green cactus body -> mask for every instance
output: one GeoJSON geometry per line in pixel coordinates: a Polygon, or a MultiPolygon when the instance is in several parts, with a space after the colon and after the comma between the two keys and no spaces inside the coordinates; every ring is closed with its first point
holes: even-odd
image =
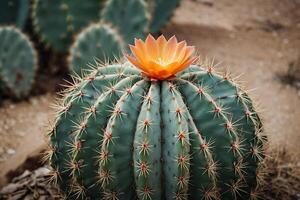
{"type": "Polygon", "coordinates": [[[81,0],[58,0],[54,1],[50,0],[35,0],[33,10],[33,18],[36,31],[40,33],[44,41],[51,47],[57,51],[62,53],[66,53],[70,45],[75,34],[79,32],[82,28],[92,22],[98,21],[99,19],[100,12],[102,1],[97,0],[93,0],[85,1],[83,4],[81,0]]]}
{"type": "Polygon", "coordinates": [[[101,19],[106,23],[111,24],[112,26],[117,28],[119,32],[127,43],[132,43],[134,38],[144,38],[145,34],[148,30],[147,30],[149,23],[150,18],[147,7],[146,3],[142,0],[128,0],[124,1],[116,0],[108,0],[105,4],[105,6],[102,11],[101,19]]]}
{"type": "Polygon", "coordinates": [[[82,71],[86,71],[86,64],[93,62],[95,58],[96,58],[102,61],[112,61],[120,57],[122,53],[122,49],[124,48],[124,44],[123,40],[119,35],[116,30],[113,29],[107,25],[103,24],[93,24],[82,31],[77,37],[70,51],[69,64],[71,71],[81,76],[82,71]]]}
{"type": "Polygon", "coordinates": [[[171,17],[176,7],[179,5],[180,1],[181,0],[149,0],[150,8],[152,15],[152,17],[150,25],[150,32],[155,33],[161,30],[169,20],[171,17]]]}
{"type": "Polygon", "coordinates": [[[22,28],[25,26],[26,20],[27,19],[30,5],[29,0],[2,0],[4,1],[0,1],[0,24],[8,25],[13,24],[11,25],[16,25],[17,27],[22,28]]]}
{"type": "Polygon", "coordinates": [[[257,173],[264,155],[264,139],[261,135],[261,122],[248,95],[226,76],[221,76],[215,73],[209,68],[193,65],[170,80],[154,81],[143,76],[129,64],[113,65],[100,68],[73,86],[65,97],[56,122],[51,133],[51,163],[60,186],[68,195],[70,199],[142,199],[160,199],[164,200],[195,199],[250,199],[255,196],[259,186],[257,173]]]}
{"type": "Polygon", "coordinates": [[[6,93],[11,96],[15,98],[21,98],[28,95],[30,91],[33,84],[35,75],[37,68],[37,57],[36,52],[32,44],[26,36],[17,29],[13,27],[1,27],[0,30],[0,76],[1,88],[2,92],[6,93]]]}

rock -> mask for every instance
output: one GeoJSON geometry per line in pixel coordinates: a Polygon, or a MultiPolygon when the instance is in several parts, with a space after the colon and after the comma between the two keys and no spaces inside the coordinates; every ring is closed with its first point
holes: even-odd
{"type": "Polygon", "coordinates": [[[21,175],[13,179],[11,183],[4,187],[0,191],[0,199],[15,200],[21,199],[28,200],[36,199],[37,200],[51,200],[60,199],[59,196],[58,189],[53,186],[53,185],[48,183],[48,178],[50,174],[50,170],[46,167],[41,167],[32,172],[27,170],[21,175]]]}
{"type": "Polygon", "coordinates": [[[16,152],[14,149],[10,148],[8,149],[7,149],[6,153],[10,155],[14,155],[16,152]]]}

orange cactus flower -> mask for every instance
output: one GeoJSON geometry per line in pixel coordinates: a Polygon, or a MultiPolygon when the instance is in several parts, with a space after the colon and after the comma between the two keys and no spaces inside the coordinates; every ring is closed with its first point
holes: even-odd
{"type": "Polygon", "coordinates": [[[152,79],[160,80],[164,80],[175,76],[175,74],[183,70],[188,67],[199,58],[193,55],[195,50],[195,46],[187,46],[185,41],[178,42],[175,36],[172,37],[167,41],[165,37],[162,34],[156,41],[153,36],[149,34],[144,43],[141,39],[135,39],[135,45],[129,45],[132,52],[134,56],[126,55],[127,59],[134,65],[143,71],[146,76],[152,79]]]}

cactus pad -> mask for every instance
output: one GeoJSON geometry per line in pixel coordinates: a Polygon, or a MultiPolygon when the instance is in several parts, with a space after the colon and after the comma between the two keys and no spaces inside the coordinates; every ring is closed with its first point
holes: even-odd
{"type": "Polygon", "coordinates": [[[144,34],[148,31],[147,28],[149,24],[150,17],[148,11],[147,6],[144,0],[125,0],[127,1],[119,0],[108,0],[105,4],[105,6],[102,11],[102,15],[101,19],[105,22],[112,25],[117,28],[119,32],[127,43],[132,43],[134,38],[144,38],[144,34]]]}
{"type": "Polygon", "coordinates": [[[26,96],[30,92],[34,79],[37,67],[37,56],[33,46],[27,37],[17,29],[12,27],[2,27],[0,30],[0,81],[3,85],[2,90],[7,93],[14,97],[19,98],[26,96]]]}
{"type": "Polygon", "coordinates": [[[4,24],[5,25],[11,24],[15,25],[20,28],[23,28],[27,19],[30,5],[29,0],[4,0],[0,1],[0,24],[4,24]]]}
{"type": "Polygon", "coordinates": [[[82,70],[86,67],[88,63],[94,62],[94,59],[98,59],[102,61],[106,60],[111,61],[115,59],[120,57],[122,50],[124,46],[122,39],[116,31],[107,25],[103,24],[93,24],[81,32],[77,37],[70,51],[69,64],[71,71],[72,71],[79,75],[82,75],[82,70]]]}
{"type": "Polygon", "coordinates": [[[74,35],[80,31],[83,27],[94,21],[98,21],[101,5],[101,1],[97,0],[93,0],[85,1],[84,3],[80,0],[35,0],[33,10],[33,17],[35,28],[41,35],[43,40],[53,48],[57,51],[64,53],[68,51],[69,46],[71,43],[74,35]]]}
{"type": "Polygon", "coordinates": [[[151,6],[150,5],[151,9],[152,17],[150,25],[150,32],[154,32],[153,33],[157,32],[168,22],[172,15],[176,7],[179,5],[180,1],[181,0],[150,0],[149,2],[151,6]]]}

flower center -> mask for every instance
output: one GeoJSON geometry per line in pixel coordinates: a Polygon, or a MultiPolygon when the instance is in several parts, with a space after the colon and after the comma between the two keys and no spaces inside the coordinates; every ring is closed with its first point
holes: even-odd
{"type": "Polygon", "coordinates": [[[162,57],[158,57],[158,59],[157,57],[155,61],[154,59],[154,62],[162,66],[163,67],[169,66],[168,65],[172,62],[164,60],[162,57]]]}

